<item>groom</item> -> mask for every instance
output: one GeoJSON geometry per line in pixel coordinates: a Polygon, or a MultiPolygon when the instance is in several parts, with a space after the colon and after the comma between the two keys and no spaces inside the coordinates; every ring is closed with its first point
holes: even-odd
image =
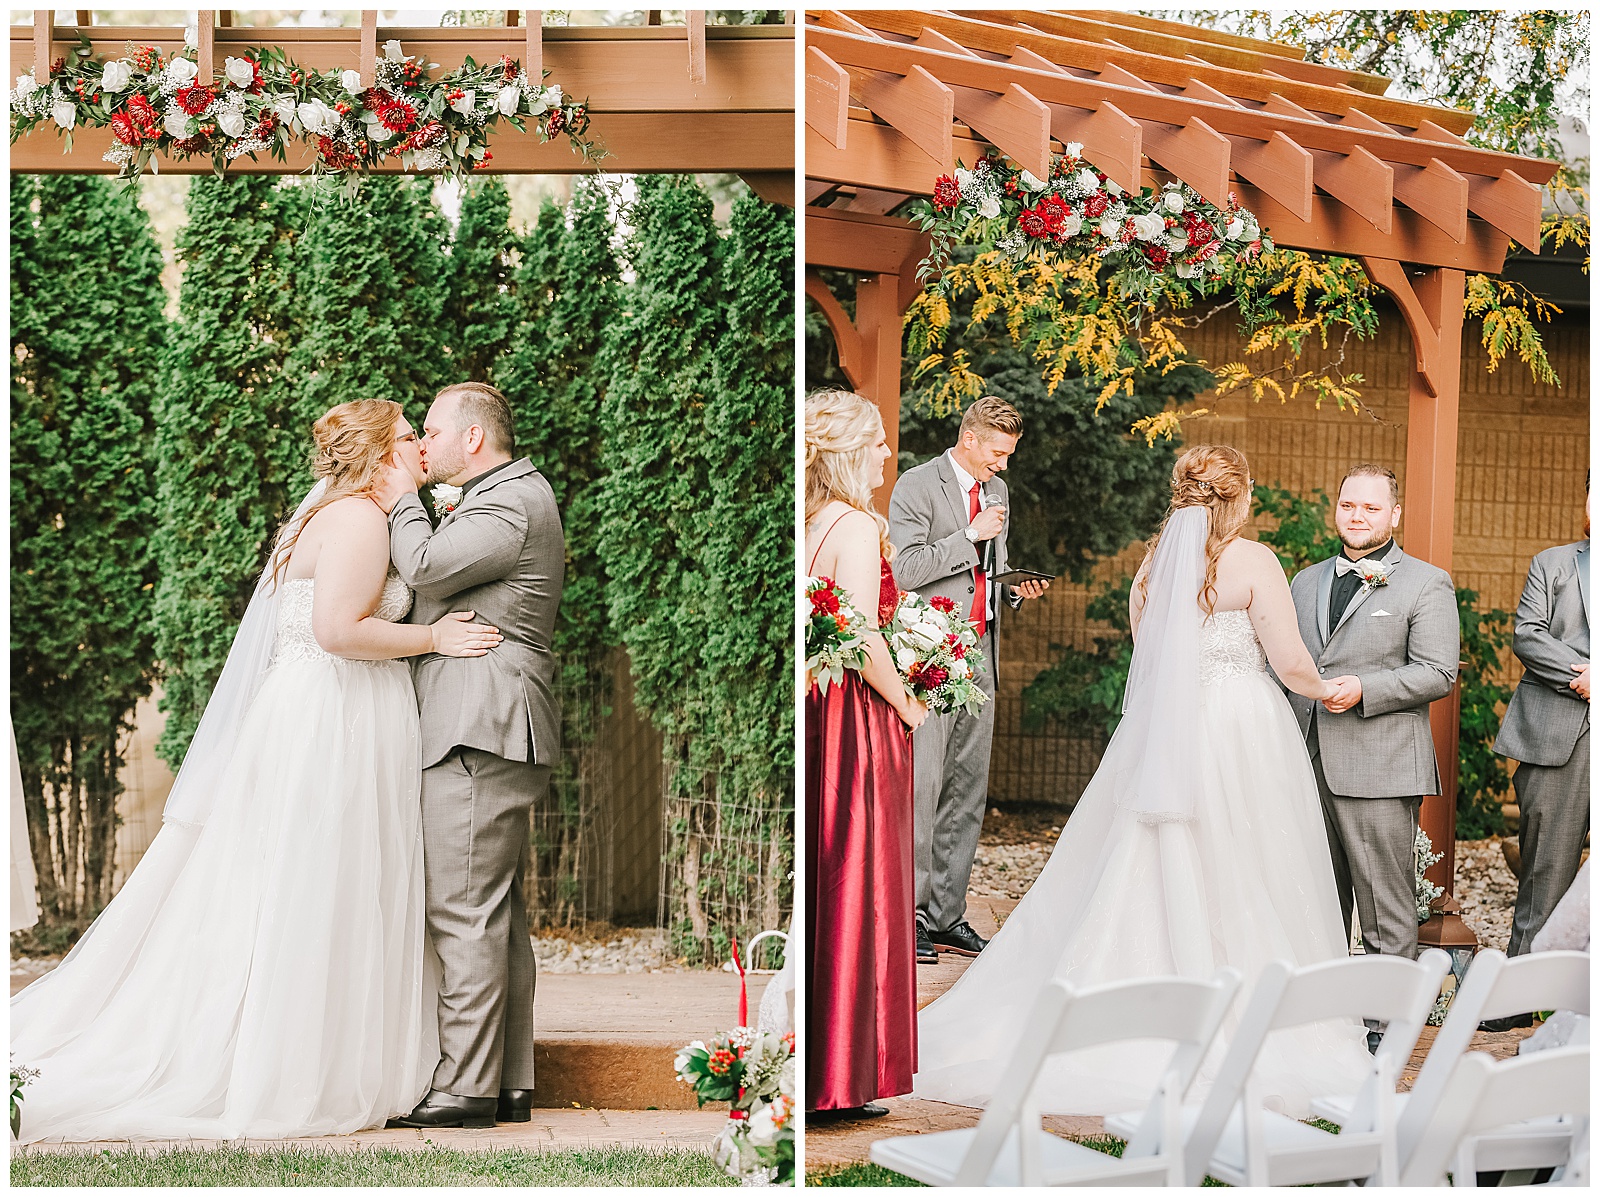
{"type": "Polygon", "coordinates": [[[1353,908],[1359,912],[1362,942],[1368,953],[1415,958],[1417,951],[1414,845],[1423,795],[1439,793],[1439,777],[1427,705],[1450,694],[1456,679],[1460,652],[1459,616],[1452,581],[1444,571],[1403,553],[1392,537],[1402,516],[1396,475],[1379,465],[1353,465],[1340,484],[1334,522],[1343,547],[1338,555],[1301,571],[1291,584],[1301,635],[1324,674],[1341,689],[1322,705],[1290,693],[1317,780],[1347,935],[1353,908]]]}
{"type": "Polygon", "coordinates": [[[998,661],[997,630],[1001,609],[1041,595],[1049,582],[1029,581],[1019,586],[990,586],[987,576],[1007,571],[1007,489],[1000,477],[1022,434],[1021,415],[1005,400],[991,396],[978,399],[964,414],[954,448],[900,476],[890,494],[889,537],[897,552],[891,566],[898,586],[926,597],[948,596],[975,627],[984,665],[977,682],[990,699],[974,715],[963,711],[929,717],[913,736],[916,915],[916,956],[918,963],[937,963],[938,951],[975,958],[988,943],[965,920],[966,892],[985,816],[998,661]]]}
{"type": "Polygon", "coordinates": [[[500,631],[505,640],[483,658],[424,656],[414,665],[422,734],[422,804],[427,928],[442,967],[438,1014],[441,1057],[425,1099],[399,1124],[421,1127],[488,1127],[498,1121],[529,1122],[534,1078],[533,1002],[535,975],[520,868],[532,803],[546,791],[560,745],[551,641],[564,575],[564,535],[551,486],[526,458],[515,458],[513,415],[502,393],[483,383],[461,383],[440,390],[424,421],[423,453],[429,481],[461,488],[461,496],[433,528],[410,475],[388,470],[379,499],[389,516],[392,559],[402,579],[417,592],[410,621],[427,624],[450,612],[468,610],[500,631]]]}

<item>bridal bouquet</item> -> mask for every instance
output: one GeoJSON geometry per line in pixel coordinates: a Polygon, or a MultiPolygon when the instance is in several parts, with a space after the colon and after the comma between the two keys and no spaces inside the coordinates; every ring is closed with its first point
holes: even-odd
{"type": "Polygon", "coordinates": [[[707,1043],[696,1040],[680,1050],[674,1063],[678,1078],[692,1088],[701,1107],[711,1101],[726,1101],[731,1104],[728,1120],[718,1138],[714,1158],[729,1175],[745,1180],[789,1184],[794,1182],[795,1146],[796,1073],[793,1032],[782,1036],[742,1026],[707,1043]]]}
{"type": "Polygon", "coordinates": [[[814,678],[821,692],[825,694],[829,683],[842,683],[845,669],[861,670],[866,662],[865,633],[867,629],[866,619],[829,577],[807,578],[805,591],[809,606],[805,636],[806,668],[809,676],[814,678]]]}
{"type": "Polygon", "coordinates": [[[889,626],[885,629],[894,660],[908,693],[927,704],[933,713],[947,713],[963,709],[972,715],[989,699],[976,682],[977,657],[969,655],[978,642],[973,626],[959,618],[955,602],[944,595],[925,600],[913,592],[903,593],[889,626]]]}

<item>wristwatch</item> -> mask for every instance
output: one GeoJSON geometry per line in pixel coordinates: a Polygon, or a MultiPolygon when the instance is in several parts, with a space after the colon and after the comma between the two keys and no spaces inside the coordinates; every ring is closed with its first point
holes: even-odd
{"type": "Polygon", "coordinates": [[[963,529],[963,533],[970,543],[977,543],[978,537],[975,533],[973,526],[970,524],[963,529]]]}

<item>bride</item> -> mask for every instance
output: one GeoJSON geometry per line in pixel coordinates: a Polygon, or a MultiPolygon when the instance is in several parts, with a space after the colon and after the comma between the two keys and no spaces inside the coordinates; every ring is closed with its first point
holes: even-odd
{"type": "MultiPolygon", "coordinates": [[[[1042,984],[1056,976],[1079,987],[1161,974],[1208,978],[1223,964],[1240,969],[1247,993],[1268,960],[1283,959],[1300,966],[1345,956],[1348,949],[1313,771],[1290,707],[1266,665],[1294,692],[1321,701],[1340,694],[1342,679],[1324,680],[1300,638],[1286,577],[1270,548],[1240,536],[1249,514],[1251,481],[1243,454],[1227,446],[1196,446],[1174,465],[1171,508],[1136,577],[1129,607],[1135,641],[1123,719],[1041,875],[989,945],[948,992],[921,1013],[915,1096],[977,1107],[986,1105],[1042,984]]],[[[1171,1047],[1147,1040],[1073,1052],[1048,1062],[1035,1095],[1043,1112],[1105,1115],[1142,1106],[1156,1086],[1171,1047]]],[[[1353,1088],[1370,1067],[1361,1025],[1317,1024],[1270,1035],[1255,1069],[1269,1106],[1304,1118],[1311,1095],[1353,1088]]],[[[1221,1058],[1215,1047],[1195,1084],[1204,1089],[1221,1058]]],[[[1235,1006],[1220,1038],[1230,1037],[1243,1003],[1235,1006]]]]}
{"type": "Polygon", "coordinates": [[[432,979],[425,964],[418,713],[406,658],[425,653],[483,656],[500,637],[457,612],[428,627],[403,624],[412,596],[389,566],[387,521],[370,496],[385,464],[426,478],[420,443],[395,402],[365,399],[331,408],[314,426],[316,486],[279,536],[164,811],[164,826],[125,885],[59,966],[11,999],[11,1059],[40,1071],[23,1096],[21,1142],[62,1139],[287,1137],[355,1132],[410,1110],[426,1091],[438,1054],[432,979]]]}

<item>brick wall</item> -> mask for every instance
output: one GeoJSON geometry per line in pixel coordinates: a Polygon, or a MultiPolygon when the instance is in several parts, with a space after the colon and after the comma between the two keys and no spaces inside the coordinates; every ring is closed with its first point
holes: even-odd
{"type": "MultiPolygon", "coordinates": [[[[1582,537],[1585,472],[1589,461],[1589,343],[1587,311],[1578,311],[1545,328],[1545,345],[1563,385],[1534,385],[1521,362],[1507,362],[1490,375],[1475,322],[1464,333],[1453,574],[1457,583],[1479,591],[1481,605],[1514,610],[1531,556],[1544,548],[1582,537]]],[[[1227,442],[1246,453],[1257,481],[1306,493],[1319,486],[1332,493],[1348,463],[1366,459],[1391,466],[1400,478],[1404,504],[1407,395],[1411,359],[1409,336],[1397,311],[1386,309],[1374,340],[1349,342],[1342,370],[1364,374],[1367,411],[1354,414],[1329,408],[1318,411],[1304,395],[1284,405],[1273,399],[1255,403],[1243,396],[1202,395],[1195,404],[1214,413],[1185,422],[1185,442],[1227,442]]],[[[1027,735],[1021,728],[1021,690],[1053,658],[1052,643],[1091,648],[1094,633],[1083,613],[1092,586],[1132,573],[1142,556],[1141,544],[1100,565],[1091,588],[1058,583],[1041,602],[1027,604],[1010,622],[1003,647],[989,794],[994,799],[1071,805],[1082,791],[1099,759],[1091,739],[1063,731],[1027,735]]],[[[1190,349],[1215,365],[1239,357],[1236,329],[1207,326],[1190,338],[1190,349]]],[[[1336,355],[1310,351],[1308,360],[1336,355]]]]}

